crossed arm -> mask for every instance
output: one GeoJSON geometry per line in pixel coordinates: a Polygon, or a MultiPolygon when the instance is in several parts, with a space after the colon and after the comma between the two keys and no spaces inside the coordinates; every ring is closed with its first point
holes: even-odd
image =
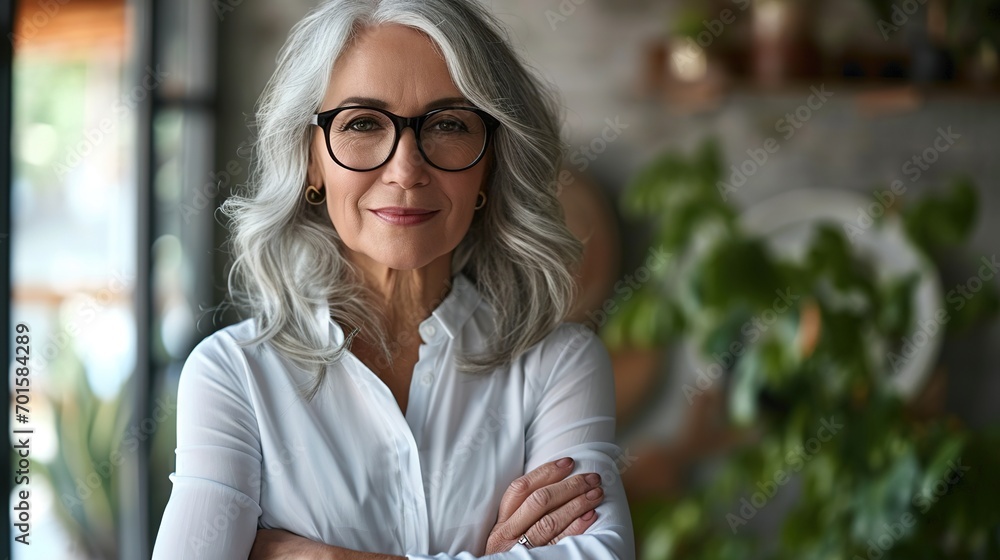
{"type": "MultiPolygon", "coordinates": [[[[615,461],[621,452],[614,442],[614,385],[608,353],[594,333],[578,325],[561,329],[551,342],[550,351],[558,355],[544,384],[541,398],[525,429],[525,475],[513,482],[505,495],[485,552],[490,560],[635,560],[634,539],[628,505],[615,461]],[[582,475],[600,473],[598,499],[585,497],[595,487],[582,475]],[[573,457],[575,464],[561,472],[554,464],[560,457],[573,457]],[[536,546],[530,549],[515,542],[524,533],[536,546]],[[592,509],[597,514],[585,521],[580,517],[592,509]]],[[[265,559],[306,558],[329,560],[470,560],[481,557],[465,551],[453,556],[445,553],[396,555],[357,551],[310,541],[282,531],[257,531],[259,487],[247,487],[245,480],[231,480],[232,473],[260,467],[260,439],[238,360],[212,346],[194,350],[182,373],[178,396],[178,425],[177,470],[171,477],[175,487],[164,515],[153,556],[154,560],[172,558],[265,559]],[[214,455],[210,463],[183,460],[187,454],[210,447],[214,455]]]]}
{"type": "MultiPolygon", "coordinates": [[[[555,544],[565,538],[583,534],[598,519],[594,510],[603,499],[600,477],[596,472],[567,477],[573,469],[572,459],[566,465],[560,460],[547,463],[514,481],[505,493],[498,514],[498,520],[491,533],[486,549],[488,555],[512,550],[521,535],[529,534],[529,541],[545,545],[555,544]],[[549,521],[540,523],[547,515],[549,521]]],[[[399,556],[362,552],[316,542],[283,530],[259,529],[249,560],[280,560],[293,558],[315,560],[405,560],[399,556]]]]}

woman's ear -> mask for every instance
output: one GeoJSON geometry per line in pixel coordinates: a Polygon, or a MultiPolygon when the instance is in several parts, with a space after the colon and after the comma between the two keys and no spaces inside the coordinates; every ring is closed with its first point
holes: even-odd
{"type": "Polygon", "coordinates": [[[318,150],[321,148],[325,154],[325,146],[322,145],[322,141],[317,139],[322,137],[317,132],[312,139],[308,152],[307,177],[307,186],[312,185],[322,189],[325,184],[323,178],[322,166],[320,162],[323,161],[318,150]]]}

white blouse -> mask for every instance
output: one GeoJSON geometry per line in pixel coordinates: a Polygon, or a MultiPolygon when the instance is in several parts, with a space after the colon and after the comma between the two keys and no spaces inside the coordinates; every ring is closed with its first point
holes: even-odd
{"type": "MultiPolygon", "coordinates": [[[[569,455],[576,461],[572,474],[598,472],[606,495],[597,509],[598,518],[583,535],[566,538],[555,545],[527,548],[518,544],[508,552],[487,556],[496,559],[635,559],[633,526],[616,462],[624,456],[615,441],[615,392],[609,354],[598,337],[581,324],[565,322],[509,365],[478,376],[459,373],[453,366],[457,351],[481,351],[492,334],[492,311],[465,274],[454,276],[451,292],[419,327],[420,341],[405,417],[388,387],[354,355],[346,351],[342,360],[329,368],[325,382],[312,403],[300,397],[294,386],[308,387],[314,378],[279,355],[268,343],[243,349],[235,341],[252,337],[256,325],[252,318],[218,331],[199,343],[185,362],[178,385],[176,469],[169,477],[174,486],[155,543],[153,559],[247,559],[258,527],[283,529],[316,541],[362,551],[399,555],[415,560],[466,560],[482,557],[504,493],[514,479],[547,462],[569,455]]],[[[318,308],[315,319],[338,345],[345,335],[326,309],[318,308]]]]}

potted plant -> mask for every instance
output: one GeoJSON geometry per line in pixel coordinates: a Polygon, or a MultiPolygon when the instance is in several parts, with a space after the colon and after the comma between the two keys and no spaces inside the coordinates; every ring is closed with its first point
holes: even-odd
{"type": "MultiPolygon", "coordinates": [[[[972,430],[956,419],[901,395],[891,376],[893,360],[913,340],[917,282],[914,277],[880,277],[879,266],[855,250],[842,224],[818,224],[802,245],[801,259],[787,259],[774,252],[767,239],[746,232],[736,212],[715,191],[723,169],[714,143],[708,142],[691,158],[667,153],[638,175],[621,202],[626,213],[654,221],[653,243],[673,253],[672,264],[601,331],[609,347],[638,344],[661,345],[679,337],[696,346],[706,358],[732,353],[717,382],[724,390],[729,422],[757,429],[758,438],[731,451],[726,461],[706,465],[686,493],[672,499],[652,498],[632,505],[643,558],[1000,558],[1000,512],[985,495],[1000,468],[1000,432],[972,430]],[[786,311],[776,312],[775,286],[797,296],[781,304],[786,311]],[[767,330],[745,328],[760,317],[770,318],[767,330]]],[[[928,260],[942,249],[952,251],[966,239],[975,218],[975,189],[968,181],[958,181],[948,193],[908,205],[900,214],[889,211],[872,228],[873,232],[895,219],[928,260]]],[[[994,286],[985,286],[959,309],[947,308],[949,320],[936,326],[952,334],[996,314],[999,299],[994,286]]]]}

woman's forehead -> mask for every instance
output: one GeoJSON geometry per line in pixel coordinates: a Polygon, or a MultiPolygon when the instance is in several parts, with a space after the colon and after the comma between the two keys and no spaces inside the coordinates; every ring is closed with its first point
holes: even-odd
{"type": "Polygon", "coordinates": [[[354,41],[346,47],[334,65],[324,107],[329,108],[339,106],[345,99],[355,97],[382,100],[389,110],[416,110],[443,98],[455,98],[463,96],[452,80],[446,63],[433,41],[419,30],[400,25],[385,25],[361,30],[354,41]]]}

